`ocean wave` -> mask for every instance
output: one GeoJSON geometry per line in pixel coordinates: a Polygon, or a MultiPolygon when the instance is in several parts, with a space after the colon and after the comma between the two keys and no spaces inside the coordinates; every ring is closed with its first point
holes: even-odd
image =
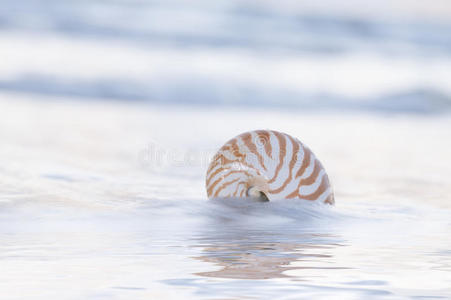
{"type": "Polygon", "coordinates": [[[3,2],[0,11],[0,27],[2,31],[24,31],[38,33],[50,33],[87,38],[120,40],[125,43],[160,45],[174,47],[241,48],[255,50],[260,52],[287,51],[313,52],[317,54],[338,54],[349,51],[360,50],[390,54],[421,53],[432,51],[448,56],[451,45],[449,35],[451,25],[428,22],[409,22],[405,23],[352,16],[342,16],[326,14],[310,14],[297,11],[283,12],[264,5],[247,5],[237,1],[213,5],[200,1],[194,8],[182,1],[168,2],[158,1],[154,2],[116,1],[111,2],[97,1],[73,1],[37,0],[24,2],[8,0],[3,2]]]}
{"type": "Polygon", "coordinates": [[[167,105],[197,105],[206,107],[231,106],[270,108],[330,111],[352,111],[394,113],[434,114],[451,112],[451,96],[443,91],[431,88],[412,87],[410,89],[384,93],[379,95],[357,98],[346,97],[338,94],[315,93],[269,87],[257,86],[235,82],[216,80],[211,80],[204,78],[186,78],[146,83],[127,79],[67,80],[41,75],[33,74],[10,80],[0,80],[0,91],[59,97],[81,100],[104,99],[102,100],[136,101],[167,105]]]}

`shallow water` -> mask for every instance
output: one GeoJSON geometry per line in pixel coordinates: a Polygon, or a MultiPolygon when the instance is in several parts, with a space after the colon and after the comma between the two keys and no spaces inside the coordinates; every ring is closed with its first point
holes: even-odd
{"type": "Polygon", "coordinates": [[[0,99],[2,148],[0,211],[0,292],[10,299],[86,298],[93,299],[195,298],[199,299],[297,299],[307,297],[352,299],[374,297],[390,299],[451,297],[451,220],[448,152],[451,120],[447,115],[439,118],[412,116],[348,115],[253,111],[184,109],[118,103],[39,100],[35,101],[24,96],[2,95],[0,99]],[[267,126],[300,137],[319,157],[327,169],[335,190],[337,206],[333,207],[295,201],[260,203],[238,200],[220,202],[206,200],[204,185],[207,158],[231,136],[251,128],[263,128],[267,126]]]}
{"type": "Polygon", "coordinates": [[[4,292],[8,292],[9,298],[43,298],[50,297],[79,298],[140,299],[146,297],[212,299],[260,299],[264,298],[297,299],[304,297],[326,298],[337,297],[348,299],[375,297],[390,299],[419,298],[448,298],[451,294],[451,236],[451,212],[429,207],[408,207],[400,205],[370,205],[366,203],[342,204],[338,207],[325,207],[308,203],[258,203],[235,201],[224,203],[179,199],[169,204],[165,201],[153,201],[134,211],[99,212],[59,209],[43,206],[27,212],[2,211],[0,231],[2,271],[0,276],[4,292]]]}

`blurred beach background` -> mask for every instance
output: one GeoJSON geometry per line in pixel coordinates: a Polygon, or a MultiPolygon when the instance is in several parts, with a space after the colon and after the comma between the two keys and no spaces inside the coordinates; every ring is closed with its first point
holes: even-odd
{"type": "Polygon", "coordinates": [[[445,0],[346,1],[238,0],[195,1],[85,0],[1,0],[0,11],[0,298],[9,299],[294,299],[312,298],[367,299],[449,299],[451,295],[451,3],[445,0]],[[208,201],[203,183],[209,160],[223,143],[242,132],[257,129],[273,129],[293,135],[309,146],[325,166],[335,190],[336,207],[326,207],[291,201],[265,204],[240,202],[219,203],[208,201]]]}

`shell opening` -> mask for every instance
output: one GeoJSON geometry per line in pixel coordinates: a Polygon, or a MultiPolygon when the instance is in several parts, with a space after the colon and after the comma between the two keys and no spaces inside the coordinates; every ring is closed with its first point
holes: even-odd
{"type": "Polygon", "coordinates": [[[251,198],[260,202],[269,202],[269,199],[265,193],[259,190],[254,186],[250,186],[247,190],[246,192],[246,196],[251,198]]]}

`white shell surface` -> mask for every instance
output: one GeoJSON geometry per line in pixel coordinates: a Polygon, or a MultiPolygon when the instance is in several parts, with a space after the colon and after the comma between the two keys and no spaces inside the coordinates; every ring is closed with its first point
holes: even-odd
{"type": "Polygon", "coordinates": [[[261,192],[271,201],[283,199],[299,199],[334,204],[333,192],[327,175],[322,165],[309,148],[304,145],[297,139],[287,134],[270,130],[256,130],[241,134],[229,141],[219,149],[209,166],[206,178],[207,197],[215,198],[248,197],[251,187],[254,194],[256,189],[261,192]]]}

